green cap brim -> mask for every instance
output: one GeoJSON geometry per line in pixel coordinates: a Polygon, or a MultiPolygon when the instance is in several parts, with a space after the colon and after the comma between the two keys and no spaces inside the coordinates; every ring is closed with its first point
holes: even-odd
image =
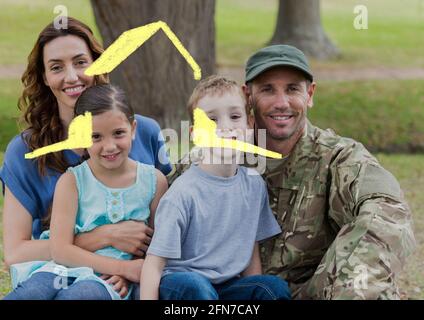
{"type": "Polygon", "coordinates": [[[289,63],[291,62],[279,61],[271,61],[269,62],[264,64],[256,67],[251,70],[246,76],[245,82],[248,82],[252,80],[262,73],[266,71],[275,67],[282,66],[286,66],[294,68],[304,73],[307,79],[311,81],[312,83],[313,79],[313,75],[307,70],[301,67],[297,64],[289,63]]]}

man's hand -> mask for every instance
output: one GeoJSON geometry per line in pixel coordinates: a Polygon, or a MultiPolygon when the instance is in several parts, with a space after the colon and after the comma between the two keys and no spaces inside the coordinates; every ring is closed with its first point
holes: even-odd
{"type": "MultiPolygon", "coordinates": [[[[122,251],[132,254],[139,257],[144,257],[153,235],[153,229],[148,226],[143,222],[130,220],[128,221],[123,221],[116,224],[111,225],[110,235],[111,239],[111,245],[115,248],[122,251]]],[[[139,280],[135,281],[138,282],[139,280]]]]}
{"type": "Polygon", "coordinates": [[[108,275],[102,275],[100,278],[104,280],[109,284],[112,285],[114,290],[119,294],[121,298],[125,298],[127,295],[129,291],[129,287],[130,283],[128,280],[123,277],[116,275],[112,276],[108,275]]]}

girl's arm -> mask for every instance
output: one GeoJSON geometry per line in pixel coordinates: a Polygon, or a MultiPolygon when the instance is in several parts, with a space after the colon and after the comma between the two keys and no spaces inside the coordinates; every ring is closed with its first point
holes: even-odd
{"type": "Polygon", "coordinates": [[[97,272],[104,274],[122,276],[133,282],[139,281],[143,260],[136,260],[124,261],[98,255],[80,248],[74,244],[74,229],[78,205],[78,194],[74,175],[68,172],[63,174],[58,180],[55,191],[52,210],[51,231],[51,238],[50,245],[52,258],[58,263],[71,267],[78,267],[83,266],[90,267],[97,272]]]}
{"type": "Polygon", "coordinates": [[[3,231],[4,259],[5,265],[8,267],[13,264],[18,263],[37,260],[46,261],[51,259],[49,244],[49,240],[32,240],[32,226],[33,220],[30,214],[16,198],[6,185],[5,190],[3,213],[3,231]]]}
{"type": "Polygon", "coordinates": [[[145,260],[141,275],[140,284],[141,291],[140,298],[142,300],[159,300],[159,287],[163,269],[166,264],[166,259],[158,256],[148,254],[145,260]]]}
{"type": "MultiPolygon", "coordinates": [[[[32,230],[33,218],[26,209],[12,193],[6,185],[5,190],[3,213],[3,231],[4,261],[7,268],[13,264],[31,261],[47,261],[52,259],[50,252],[50,240],[32,240],[32,230]]],[[[150,242],[153,230],[142,222],[132,221],[125,221],[118,223],[99,227],[89,232],[81,234],[75,237],[75,245],[89,251],[93,252],[108,246],[112,246],[123,251],[139,256],[144,256],[147,246],[150,242]]]]}
{"type": "Polygon", "coordinates": [[[260,257],[259,246],[258,242],[255,242],[254,248],[251,260],[249,266],[242,272],[242,276],[245,277],[245,276],[258,275],[262,274],[261,262],[260,257]]]}
{"type": "Polygon", "coordinates": [[[150,211],[149,224],[153,229],[154,227],[154,219],[156,210],[160,200],[164,193],[167,191],[168,187],[168,183],[166,178],[161,171],[160,171],[156,169],[156,179],[157,177],[156,193],[150,205],[150,211]]]}

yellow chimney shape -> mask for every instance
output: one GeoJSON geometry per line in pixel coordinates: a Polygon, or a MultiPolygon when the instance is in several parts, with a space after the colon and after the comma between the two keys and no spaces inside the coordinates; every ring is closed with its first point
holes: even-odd
{"type": "Polygon", "coordinates": [[[209,119],[205,112],[199,108],[195,108],[194,111],[193,142],[196,146],[201,147],[229,148],[241,151],[250,153],[254,153],[271,158],[282,159],[282,154],[267,150],[251,144],[241,141],[221,138],[216,135],[216,129],[217,127],[215,122],[209,119]]]}

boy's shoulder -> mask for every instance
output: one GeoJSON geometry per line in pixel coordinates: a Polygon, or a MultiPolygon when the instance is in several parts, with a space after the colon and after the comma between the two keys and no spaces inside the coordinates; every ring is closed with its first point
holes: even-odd
{"type": "Polygon", "coordinates": [[[193,190],[196,190],[198,182],[199,183],[201,182],[197,179],[191,168],[189,168],[174,180],[167,191],[164,196],[172,196],[172,197],[181,195],[182,196],[187,197],[191,195],[193,190]]]}
{"type": "MultiPolygon", "coordinates": [[[[198,170],[194,170],[193,166],[196,166],[193,164],[191,164],[190,167],[183,172],[172,182],[171,187],[175,185],[176,188],[180,187],[184,184],[192,186],[195,184],[200,183],[199,178],[198,170]]],[[[240,175],[242,179],[247,183],[252,184],[264,184],[265,182],[262,177],[255,169],[242,166],[238,166],[238,171],[240,171],[240,175]]]]}
{"type": "Polygon", "coordinates": [[[268,192],[265,180],[263,178],[255,169],[246,167],[240,166],[241,170],[243,170],[245,177],[246,182],[245,187],[246,197],[253,199],[262,199],[267,196],[268,192]]]}
{"type": "Polygon", "coordinates": [[[189,169],[176,179],[162,197],[160,203],[163,205],[167,204],[167,206],[172,205],[170,206],[174,208],[178,208],[181,213],[185,215],[189,215],[191,211],[190,210],[195,199],[198,198],[199,186],[200,181],[192,176],[191,170],[189,169]]]}
{"type": "Polygon", "coordinates": [[[265,186],[265,182],[262,176],[255,169],[247,167],[241,166],[239,166],[239,170],[240,170],[242,175],[248,184],[256,187],[260,187],[265,186]]]}
{"type": "Polygon", "coordinates": [[[255,180],[262,181],[263,179],[259,172],[254,169],[254,168],[242,166],[241,165],[237,168],[240,170],[246,175],[250,177],[250,178],[255,180]]]}
{"type": "Polygon", "coordinates": [[[182,173],[177,177],[175,179],[172,183],[170,187],[171,188],[179,188],[184,185],[190,186],[197,182],[197,178],[195,173],[192,167],[194,165],[191,165],[182,173]]]}
{"type": "MultiPolygon", "coordinates": [[[[169,189],[166,194],[188,198],[192,195],[196,193],[201,188],[200,184],[207,183],[207,180],[202,179],[198,171],[193,168],[193,164],[173,181],[169,189]]],[[[261,192],[266,191],[266,187],[265,182],[260,174],[256,170],[242,166],[238,167],[240,177],[239,181],[247,188],[246,192],[261,192]]],[[[214,187],[211,185],[207,187],[214,187]]]]}

